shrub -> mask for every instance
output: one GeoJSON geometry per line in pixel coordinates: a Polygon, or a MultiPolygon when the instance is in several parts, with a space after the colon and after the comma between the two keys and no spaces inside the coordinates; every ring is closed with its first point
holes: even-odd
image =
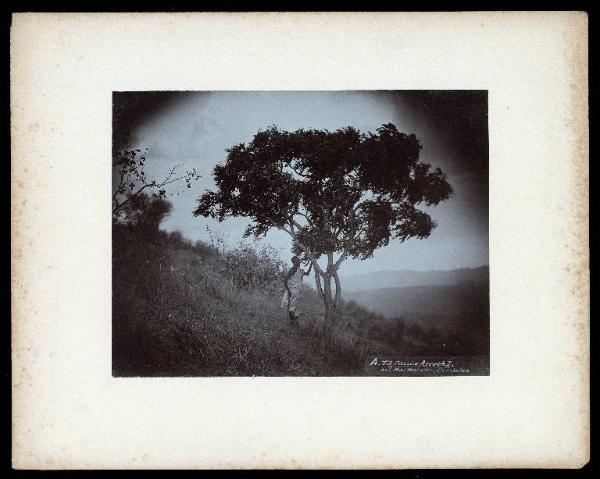
{"type": "Polygon", "coordinates": [[[242,243],[236,248],[226,253],[224,257],[224,263],[226,274],[233,282],[236,287],[247,289],[264,289],[270,291],[278,289],[282,283],[283,279],[282,275],[283,267],[283,263],[279,258],[277,251],[270,247],[265,247],[259,250],[251,245],[242,243]]]}

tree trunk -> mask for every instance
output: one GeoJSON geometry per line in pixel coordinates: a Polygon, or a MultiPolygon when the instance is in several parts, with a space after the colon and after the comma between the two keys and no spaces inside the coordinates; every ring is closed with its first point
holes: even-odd
{"type": "Polygon", "coordinates": [[[336,269],[333,274],[334,282],[335,280],[336,290],[334,304],[336,311],[339,306],[341,301],[341,291],[342,293],[341,283],[336,269]]]}
{"type": "Polygon", "coordinates": [[[332,289],[332,279],[335,273],[333,257],[333,252],[329,252],[327,255],[327,269],[325,275],[325,303],[326,311],[325,320],[328,331],[332,330],[334,326],[336,317],[336,303],[333,298],[332,289]]]}
{"type": "Polygon", "coordinates": [[[318,292],[321,299],[324,295],[323,289],[321,285],[321,272],[317,265],[314,272],[315,276],[315,280],[318,292]]]}
{"type": "Polygon", "coordinates": [[[332,281],[333,277],[331,274],[325,273],[324,278],[324,290],[323,299],[325,307],[325,321],[324,328],[327,335],[330,336],[333,334],[333,330],[335,326],[336,321],[337,307],[336,300],[334,297],[332,289],[332,281]]]}
{"type": "Polygon", "coordinates": [[[318,263],[313,262],[313,266],[315,270],[315,281],[318,294],[322,297],[325,308],[325,321],[324,328],[327,333],[331,334],[336,321],[337,310],[341,302],[341,285],[339,277],[333,263],[333,254],[328,255],[328,262],[327,271],[325,272],[319,267],[318,263]],[[335,284],[335,294],[333,293],[332,280],[335,284]]]}
{"type": "Polygon", "coordinates": [[[325,321],[328,326],[332,326],[335,319],[335,312],[334,303],[332,295],[331,282],[331,276],[325,273],[324,282],[324,294],[323,298],[325,307],[325,321]]]}

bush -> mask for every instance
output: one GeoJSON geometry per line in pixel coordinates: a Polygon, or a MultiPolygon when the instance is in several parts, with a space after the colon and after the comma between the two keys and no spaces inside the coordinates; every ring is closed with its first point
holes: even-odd
{"type": "Polygon", "coordinates": [[[283,264],[276,250],[270,246],[259,249],[252,245],[242,243],[233,250],[226,250],[218,255],[214,264],[218,268],[218,273],[228,279],[235,287],[249,291],[256,290],[272,293],[281,289],[283,284],[283,264]]]}

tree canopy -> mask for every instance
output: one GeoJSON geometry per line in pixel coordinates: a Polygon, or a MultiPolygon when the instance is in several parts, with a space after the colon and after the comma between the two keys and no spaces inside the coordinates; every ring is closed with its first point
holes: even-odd
{"type": "Polygon", "coordinates": [[[378,248],[387,245],[391,239],[427,238],[436,224],[427,213],[417,208],[418,205],[434,206],[450,197],[452,188],[441,169],[418,161],[422,146],[415,135],[402,133],[390,122],[379,127],[375,133],[362,133],[351,126],[333,131],[310,129],[301,129],[294,132],[282,131],[275,127],[257,133],[249,144],[242,143],[229,148],[226,161],[214,168],[215,190],[203,193],[194,214],[213,217],[221,221],[230,216],[241,216],[251,219],[244,235],[262,236],[274,228],[286,231],[293,239],[294,250],[313,262],[318,289],[320,276],[327,281],[333,277],[336,282],[336,294],[341,290],[336,270],[347,257],[366,259],[378,248]],[[322,271],[316,260],[327,255],[327,268],[322,271]]]}

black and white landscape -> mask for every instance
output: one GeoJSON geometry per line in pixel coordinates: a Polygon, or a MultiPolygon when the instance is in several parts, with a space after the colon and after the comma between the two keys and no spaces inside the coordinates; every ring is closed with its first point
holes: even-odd
{"type": "Polygon", "coordinates": [[[113,193],[113,376],[348,376],[371,375],[404,376],[489,375],[488,160],[487,91],[339,92],[115,92],[113,96],[113,193]]]}

